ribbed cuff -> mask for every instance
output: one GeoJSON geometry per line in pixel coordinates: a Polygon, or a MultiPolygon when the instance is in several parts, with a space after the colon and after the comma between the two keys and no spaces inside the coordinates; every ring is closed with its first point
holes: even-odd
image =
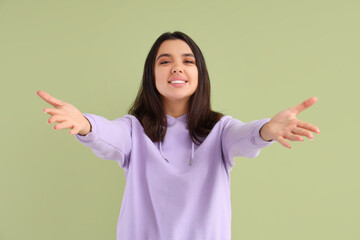
{"type": "Polygon", "coordinates": [[[87,118],[89,121],[91,125],[91,132],[84,136],[77,134],[74,136],[80,141],[85,142],[89,142],[95,140],[98,136],[98,126],[94,118],[91,114],[85,113],[82,115],[87,118]]]}
{"type": "Polygon", "coordinates": [[[259,120],[254,129],[253,130],[251,140],[253,144],[261,146],[266,146],[274,142],[274,140],[269,141],[265,141],[260,135],[260,130],[264,125],[266,123],[270,121],[272,119],[268,118],[264,118],[266,119],[259,120]]]}

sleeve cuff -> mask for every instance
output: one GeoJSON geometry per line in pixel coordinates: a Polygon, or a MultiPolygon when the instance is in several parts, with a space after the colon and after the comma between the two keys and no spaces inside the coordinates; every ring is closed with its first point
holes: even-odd
{"type": "Polygon", "coordinates": [[[265,141],[260,135],[260,130],[263,126],[263,125],[271,120],[270,118],[264,118],[266,119],[259,120],[254,129],[253,130],[251,140],[253,144],[260,146],[264,146],[264,147],[273,143],[275,141],[273,140],[269,141],[265,141]]]}
{"type": "Polygon", "coordinates": [[[97,137],[98,139],[98,127],[96,123],[95,119],[91,114],[85,113],[82,115],[87,118],[89,121],[91,125],[91,132],[84,136],[77,134],[75,136],[79,141],[84,142],[89,142],[95,140],[97,137]]]}

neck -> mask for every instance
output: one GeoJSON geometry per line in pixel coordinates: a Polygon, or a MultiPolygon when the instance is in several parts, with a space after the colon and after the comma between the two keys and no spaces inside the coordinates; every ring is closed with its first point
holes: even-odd
{"type": "Polygon", "coordinates": [[[172,101],[166,100],[168,101],[164,101],[164,109],[166,114],[175,118],[179,117],[187,113],[188,111],[188,100],[180,101],[172,101]]]}

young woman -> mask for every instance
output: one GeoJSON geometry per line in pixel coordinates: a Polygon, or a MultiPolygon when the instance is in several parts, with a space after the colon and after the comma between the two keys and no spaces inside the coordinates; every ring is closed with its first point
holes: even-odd
{"type": "Polygon", "coordinates": [[[91,148],[98,157],[109,160],[115,160],[125,172],[126,185],[117,226],[117,239],[126,240],[231,240],[231,230],[230,172],[234,164],[233,157],[238,156],[252,158],[258,156],[260,149],[277,141],[289,149],[291,145],[285,140],[296,141],[303,141],[303,136],[313,139],[313,132],[320,134],[319,129],[311,124],[298,120],[295,116],[318,101],[316,97],[311,98],[300,104],[280,112],[271,119],[266,118],[245,123],[233,118],[211,110],[210,101],[210,82],[204,58],[199,48],[189,36],[180,32],[162,34],[153,45],[146,59],[141,87],[137,97],[128,115],[112,120],[94,114],[82,113],[72,105],[55,98],[42,91],[37,91],[38,95],[56,108],[45,108],[44,112],[50,114],[49,123],[58,122],[53,129],[72,129],[69,133],[75,135],[80,142],[91,148]]]}

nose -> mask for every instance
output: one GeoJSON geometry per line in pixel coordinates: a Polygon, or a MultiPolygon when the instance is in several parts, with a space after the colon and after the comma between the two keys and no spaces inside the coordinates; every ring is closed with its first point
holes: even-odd
{"type": "Polygon", "coordinates": [[[173,74],[178,73],[182,73],[183,71],[181,68],[177,67],[175,68],[173,68],[172,71],[173,74]]]}

